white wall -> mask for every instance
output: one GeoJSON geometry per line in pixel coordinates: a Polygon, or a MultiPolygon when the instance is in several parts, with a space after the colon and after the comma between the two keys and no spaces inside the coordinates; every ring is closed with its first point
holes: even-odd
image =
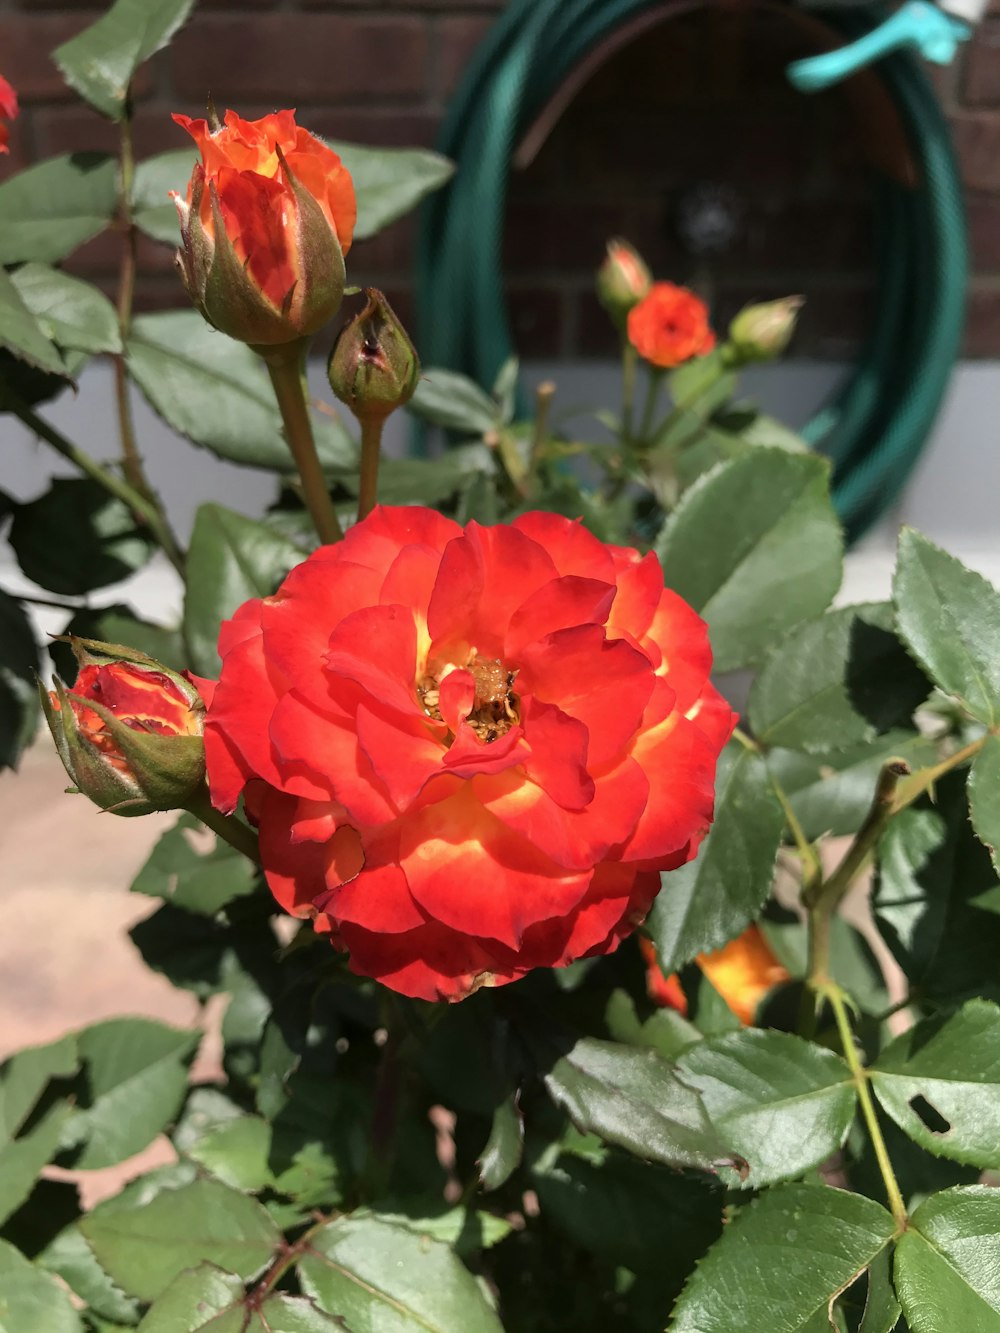
{"type": "MultiPolygon", "coordinates": [[[[850,556],[844,600],[887,594],[895,534],[901,522],[911,523],[1000,584],[1000,527],[997,498],[1000,493],[1000,363],[970,363],[957,367],[948,398],[926,451],[894,512],[850,556]]],[[[136,394],[136,424],[153,486],[160,492],[182,539],[188,535],[196,506],[209,498],[252,515],[261,513],[275,494],[272,474],[227,463],[175,436],[136,394]]],[[[845,371],[834,363],[793,362],[782,366],[751,369],[743,380],[744,393],[793,427],[803,424],[845,371]]],[[[78,394],[66,393],[42,412],[67,435],[99,459],[112,459],[118,451],[109,366],[94,364],[83,373],[78,394]]],[[[0,488],[22,501],[42,493],[52,474],[74,475],[74,469],[11,417],[0,417],[0,488]]],[[[529,383],[551,378],[558,384],[556,411],[618,403],[618,371],[616,365],[535,363],[526,367],[529,383]]],[[[170,621],[180,602],[172,570],[156,563],[128,585],[102,590],[93,597],[94,605],[129,599],[150,618],[170,621]]],[[[7,546],[0,541],[0,584],[13,591],[29,591],[7,546]]],[[[405,425],[401,417],[390,422],[389,444],[396,451],[405,445],[405,425]]],[[[39,624],[45,633],[61,629],[58,616],[40,612],[39,624]]],[[[321,365],[310,372],[316,394],[327,397],[321,365]]]]}

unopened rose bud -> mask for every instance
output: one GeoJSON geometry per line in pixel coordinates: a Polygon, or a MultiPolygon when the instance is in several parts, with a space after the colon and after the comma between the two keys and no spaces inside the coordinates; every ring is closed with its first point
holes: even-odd
{"type": "Polygon", "coordinates": [[[328,364],[328,375],[332,390],[360,421],[381,421],[412,398],[420,375],[420,364],[415,348],[383,294],[376,289],[370,288],[365,291],[367,303],[361,313],[345,326],[335,344],[328,364]]]}
{"type": "Polygon", "coordinates": [[[283,111],[248,122],[229,111],[222,126],[178,115],[173,116],[196,140],[204,159],[195,166],[185,199],[171,192],[180,217],[182,242],[177,258],[186,289],[207,320],[222,332],[257,347],[291,343],[316,332],[330,320],[341,305],[345,281],[344,256],[350,247],[357,210],[351,177],[335,152],[295,123],[293,111],[283,111]]]}
{"type": "Polygon", "coordinates": [[[788,297],[746,307],[733,319],[729,329],[729,344],[737,360],[744,362],[773,360],[782,354],[791,340],[804,299],[801,295],[788,297]]]}
{"type": "Polygon", "coordinates": [[[205,769],[203,739],[204,706],[195,685],[144,654],[119,646],[70,636],[70,643],[81,668],[72,690],[56,679],[54,693],[40,689],[43,710],[62,762],[75,786],[102,809],[129,816],[186,807],[203,784],[205,769]]]}
{"type": "Polygon", "coordinates": [[[623,240],[615,238],[607,242],[607,254],[597,273],[596,288],[599,301],[609,312],[616,325],[623,328],[629,311],[647,295],[652,285],[652,276],[647,266],[634,248],[623,240]]]}

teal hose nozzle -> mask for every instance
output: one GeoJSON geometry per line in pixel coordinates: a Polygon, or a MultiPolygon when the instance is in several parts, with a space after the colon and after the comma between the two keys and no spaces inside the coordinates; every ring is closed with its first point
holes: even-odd
{"type": "Polygon", "coordinates": [[[900,8],[876,28],[852,43],[821,55],[796,61],[788,67],[787,74],[792,84],[801,92],[816,92],[842,80],[863,67],[900,48],[912,48],[932,63],[947,64],[953,60],[959,45],[971,36],[971,28],[967,23],[940,8],[929,0],[908,0],[900,8]]]}

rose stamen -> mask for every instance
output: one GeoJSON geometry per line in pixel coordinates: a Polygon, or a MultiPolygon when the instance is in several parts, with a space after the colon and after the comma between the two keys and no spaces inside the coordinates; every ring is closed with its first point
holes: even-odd
{"type": "MultiPolygon", "coordinates": [[[[512,689],[517,673],[507,669],[499,659],[482,659],[473,651],[465,667],[476,681],[473,707],[465,719],[484,744],[492,743],[520,723],[519,699],[512,689]]],[[[440,709],[440,682],[455,667],[448,665],[437,676],[427,675],[417,682],[416,692],[424,713],[434,721],[444,721],[440,709]]],[[[455,736],[449,735],[446,743],[451,744],[455,736]]]]}

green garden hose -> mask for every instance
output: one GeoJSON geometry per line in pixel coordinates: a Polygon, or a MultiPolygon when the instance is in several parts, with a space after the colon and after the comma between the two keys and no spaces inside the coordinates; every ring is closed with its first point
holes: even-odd
{"type": "MultiPolygon", "coordinates": [[[[867,344],[846,383],[804,429],[804,437],[834,460],[834,499],[850,538],[857,538],[896,498],[936,418],[960,344],[964,320],[967,249],[961,194],[947,124],[921,63],[909,52],[897,52],[875,65],[901,118],[920,184],[911,190],[887,179],[877,182],[878,268],[875,312],[867,344]]],[[[513,349],[500,269],[504,213],[511,155],[518,140],[570,72],[611,33],[644,12],[662,7],[662,0],[512,0],[476,52],[442,127],[438,147],[458,163],[451,185],[424,203],[418,278],[421,350],[425,363],[461,370],[488,386],[513,349]]],[[[870,10],[839,10],[828,19],[845,38],[857,37],[882,16],[870,10]]]]}

